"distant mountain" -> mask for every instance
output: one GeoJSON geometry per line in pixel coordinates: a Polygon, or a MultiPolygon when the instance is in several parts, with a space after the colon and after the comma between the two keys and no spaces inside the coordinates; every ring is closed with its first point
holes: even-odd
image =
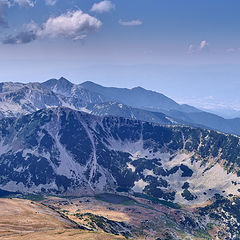
{"type": "Polygon", "coordinates": [[[153,112],[142,109],[139,109],[128,106],[121,103],[113,102],[105,102],[103,103],[96,103],[88,104],[83,110],[91,114],[99,116],[115,116],[122,117],[130,119],[145,121],[150,122],[166,125],[171,125],[184,124],[183,120],[182,122],[178,121],[173,118],[169,117],[162,113],[158,112],[153,112]]]}
{"type": "Polygon", "coordinates": [[[96,102],[101,103],[106,100],[104,97],[98,94],[92,93],[85,89],[77,85],[75,85],[63,78],[58,79],[60,80],[52,79],[47,81],[41,84],[39,83],[29,83],[25,84],[21,83],[14,83],[8,82],[0,84],[0,117],[9,117],[20,116],[26,114],[32,113],[38,110],[50,107],[59,106],[64,106],[69,107],[75,109],[80,109],[88,104],[92,102],[96,102]]]}
{"type": "Polygon", "coordinates": [[[89,81],[79,84],[90,91],[97,93],[102,95],[113,101],[119,102],[131,106],[138,108],[142,108],[149,109],[153,111],[163,111],[176,110],[186,112],[200,112],[200,110],[185,104],[181,105],[177,103],[173,100],[160,93],[144,89],[145,88],[138,87],[130,89],[125,88],[105,87],[102,86],[89,81]]]}
{"type": "Polygon", "coordinates": [[[160,93],[155,92],[138,87],[131,89],[120,88],[104,87],[100,85],[96,84],[92,82],[85,82],[80,85],[90,91],[101,94],[115,101],[126,104],[126,105],[147,110],[153,112],[157,111],[163,113],[173,119],[177,122],[188,125],[193,125],[205,126],[206,128],[213,129],[223,132],[228,133],[240,135],[240,118],[230,119],[225,119],[217,115],[211,113],[205,112],[191,106],[185,104],[181,105],[169,98],[160,93]]]}
{"type": "Polygon", "coordinates": [[[60,78],[59,80],[55,79],[51,79],[41,84],[37,83],[21,84],[23,83],[2,83],[0,86],[0,117],[12,117],[32,113],[38,110],[50,107],[61,106],[69,107],[73,109],[80,110],[100,116],[106,116],[108,115],[119,116],[127,118],[153,122],[170,125],[173,124],[183,124],[183,122],[178,122],[162,113],[158,112],[152,112],[142,109],[138,109],[115,102],[106,102],[108,98],[97,93],[85,89],[79,85],[75,85],[64,78],[60,78]]]}
{"type": "Polygon", "coordinates": [[[31,113],[38,110],[51,106],[57,106],[61,105],[61,100],[57,97],[55,93],[45,88],[39,83],[32,83],[26,84],[18,83],[14,83],[8,82],[10,83],[0,83],[0,117],[19,116],[25,114],[31,113]]]}
{"type": "Polygon", "coordinates": [[[187,105],[180,105],[171,99],[159,93],[146,90],[142,88],[125,89],[117,88],[109,88],[98,85],[91,82],[87,82],[78,85],[71,82],[64,78],[52,79],[42,83],[30,83],[26,84],[20,83],[0,83],[0,118],[9,117],[20,116],[31,113],[44,108],[62,106],[83,111],[100,116],[105,116],[109,115],[122,117],[170,125],[175,124],[194,126],[217,130],[222,132],[240,135],[240,118],[230,119],[225,119],[217,115],[202,111],[187,105]]]}
{"type": "Polygon", "coordinates": [[[238,110],[236,110],[231,107],[227,108],[227,107],[223,108],[210,108],[212,109],[206,108],[208,109],[204,108],[199,108],[203,111],[206,111],[217,115],[227,119],[240,118],[240,111],[238,110]]]}
{"type": "Polygon", "coordinates": [[[0,188],[7,191],[34,192],[79,195],[100,192],[125,191],[145,194],[157,198],[187,204],[203,203],[217,193],[227,197],[230,194],[238,194],[239,187],[240,151],[239,138],[229,135],[222,134],[212,131],[186,127],[165,127],[152,123],[144,122],[117,117],[106,117],[102,118],[66,108],[50,108],[17,118],[7,118],[0,120],[0,188]]]}
{"type": "Polygon", "coordinates": [[[222,132],[240,135],[240,118],[228,119],[226,119],[217,115],[211,113],[205,112],[191,112],[187,113],[176,111],[164,111],[165,114],[172,117],[182,121],[194,124],[199,124],[203,126],[207,126],[208,128],[218,130],[222,132]]]}

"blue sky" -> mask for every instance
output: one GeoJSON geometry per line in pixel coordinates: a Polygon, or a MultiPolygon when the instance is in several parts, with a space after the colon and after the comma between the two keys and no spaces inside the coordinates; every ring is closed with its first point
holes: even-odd
{"type": "Polygon", "coordinates": [[[48,78],[64,76],[77,83],[87,80],[91,80],[109,86],[132,87],[139,85],[149,89],[159,91],[179,101],[206,107],[230,107],[238,110],[240,99],[238,92],[240,85],[240,33],[239,29],[240,15],[240,0],[234,0],[136,0],[114,0],[108,1],[82,0],[0,0],[0,81],[43,81],[48,78]]]}

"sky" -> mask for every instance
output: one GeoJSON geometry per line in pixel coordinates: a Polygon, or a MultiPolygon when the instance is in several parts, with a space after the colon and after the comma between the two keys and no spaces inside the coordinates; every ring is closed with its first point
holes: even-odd
{"type": "Polygon", "coordinates": [[[240,111],[240,55],[240,33],[239,29],[240,17],[240,0],[234,0],[111,0],[0,0],[0,81],[12,81],[27,82],[42,81],[63,76],[75,83],[79,83],[89,80],[106,86],[131,87],[139,86],[160,92],[182,103],[186,103],[206,109],[223,112],[227,109],[234,111],[240,111]]]}

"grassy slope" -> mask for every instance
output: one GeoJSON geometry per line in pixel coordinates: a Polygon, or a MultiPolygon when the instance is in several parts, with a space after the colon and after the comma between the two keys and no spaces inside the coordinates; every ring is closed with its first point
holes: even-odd
{"type": "Polygon", "coordinates": [[[102,233],[96,233],[75,229],[76,225],[67,220],[62,218],[59,214],[46,207],[45,207],[38,203],[27,200],[17,199],[0,199],[0,240],[23,240],[32,239],[36,240],[41,239],[50,240],[54,239],[63,240],[67,239],[68,240],[82,239],[104,240],[117,239],[124,239],[121,237],[116,237],[108,234],[102,233]]]}

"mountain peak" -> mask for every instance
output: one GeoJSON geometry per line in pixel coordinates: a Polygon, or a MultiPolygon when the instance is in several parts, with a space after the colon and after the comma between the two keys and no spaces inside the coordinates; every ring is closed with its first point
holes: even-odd
{"type": "Polygon", "coordinates": [[[65,83],[65,84],[69,84],[73,85],[73,83],[72,83],[67,79],[63,77],[62,77],[58,79],[58,82],[65,83]]]}
{"type": "Polygon", "coordinates": [[[46,81],[42,83],[43,86],[56,93],[62,94],[65,95],[71,95],[71,90],[74,85],[74,84],[70,82],[70,81],[63,77],[62,77],[58,79],[51,79],[46,81]]]}
{"type": "Polygon", "coordinates": [[[47,86],[48,87],[54,87],[56,85],[72,85],[74,84],[70,82],[70,81],[63,77],[58,78],[60,79],[53,78],[48,80],[44,82],[43,81],[43,85],[47,86]]]}
{"type": "Polygon", "coordinates": [[[63,77],[61,77],[60,79],[59,77],[57,84],[59,88],[68,88],[69,89],[73,87],[75,85],[67,79],[63,77]]]}

